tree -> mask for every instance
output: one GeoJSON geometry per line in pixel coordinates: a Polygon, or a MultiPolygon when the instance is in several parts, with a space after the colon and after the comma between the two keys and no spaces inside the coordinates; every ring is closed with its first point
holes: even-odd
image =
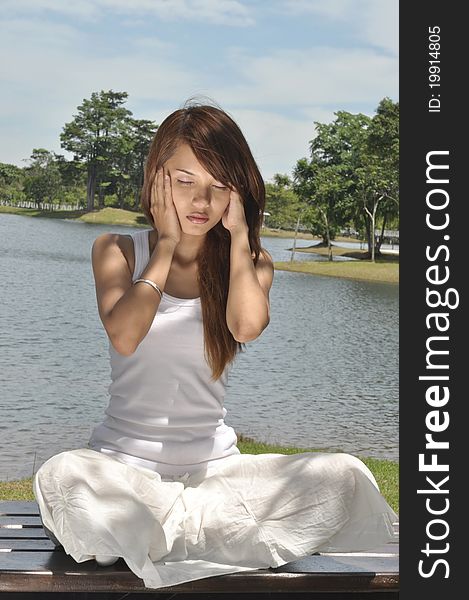
{"type": "Polygon", "coordinates": [[[39,208],[46,201],[52,203],[55,199],[59,198],[62,190],[62,181],[59,168],[54,154],[43,148],[33,150],[30,160],[30,164],[25,170],[25,178],[24,187],[27,197],[32,198],[39,208]]]}
{"type": "Polygon", "coordinates": [[[350,217],[350,201],[353,191],[354,171],[357,165],[358,148],[363,145],[369,118],[361,114],[356,115],[343,111],[338,111],[334,122],[328,124],[314,123],[317,134],[310,142],[311,159],[304,158],[299,160],[294,170],[295,190],[303,201],[306,207],[304,217],[309,224],[311,232],[322,237],[323,244],[329,248],[328,258],[332,261],[332,242],[341,225],[345,224],[350,217]]]}
{"type": "MultiPolygon", "coordinates": [[[[375,186],[377,196],[380,200],[383,217],[381,232],[376,244],[376,249],[379,254],[386,225],[388,219],[398,220],[399,212],[399,103],[394,103],[390,98],[384,98],[380,103],[370,125],[367,143],[369,155],[374,157],[376,169],[379,173],[375,186]]],[[[372,231],[375,232],[375,225],[373,221],[372,231]]],[[[374,245],[372,259],[374,260],[374,245]]]]}
{"type": "MultiPolygon", "coordinates": [[[[122,106],[129,95],[125,92],[115,92],[111,90],[107,92],[103,91],[99,93],[93,92],[90,99],[84,99],[82,104],[77,108],[78,113],[70,123],[66,123],[60,136],[62,148],[74,154],[74,159],[85,163],[87,171],[87,211],[94,210],[95,195],[96,189],[100,182],[106,180],[105,167],[109,165],[112,154],[112,149],[121,132],[120,128],[122,121],[133,113],[122,106]]],[[[102,193],[100,193],[100,205],[103,199],[102,193]]]]}
{"type": "Polygon", "coordinates": [[[341,201],[344,196],[344,180],[341,174],[341,165],[325,164],[319,157],[315,157],[309,162],[305,159],[300,159],[295,168],[295,189],[304,203],[303,222],[307,224],[312,234],[322,237],[323,243],[328,249],[328,260],[333,261],[332,248],[332,241],[337,234],[338,226],[341,221],[341,201]]]}
{"type": "Polygon", "coordinates": [[[129,182],[132,188],[134,196],[134,208],[137,209],[140,205],[140,192],[143,186],[145,161],[148,154],[151,143],[159,126],[154,121],[141,119],[139,120],[132,118],[128,120],[130,128],[130,135],[133,144],[132,153],[132,157],[129,182]]]}
{"type": "Polygon", "coordinates": [[[5,204],[15,204],[24,199],[23,187],[24,173],[21,168],[11,164],[5,163],[0,163],[0,203],[5,204]]]}
{"type": "Polygon", "coordinates": [[[332,260],[331,243],[335,229],[352,221],[358,230],[365,228],[367,237],[369,252],[373,260],[378,247],[374,233],[379,211],[383,216],[382,238],[387,217],[395,218],[398,205],[398,105],[386,98],[380,103],[376,116],[372,118],[362,114],[352,114],[345,111],[337,111],[335,120],[328,124],[315,123],[317,135],[310,143],[311,159],[299,159],[294,171],[296,191],[309,208],[304,214],[309,220],[312,232],[320,234],[329,248],[329,256],[332,260]]]}
{"type": "Polygon", "coordinates": [[[280,228],[291,229],[297,220],[301,206],[298,198],[292,188],[292,182],[288,175],[276,173],[273,177],[273,183],[265,183],[266,191],[266,205],[265,210],[270,214],[266,219],[268,226],[275,228],[280,228]]]}

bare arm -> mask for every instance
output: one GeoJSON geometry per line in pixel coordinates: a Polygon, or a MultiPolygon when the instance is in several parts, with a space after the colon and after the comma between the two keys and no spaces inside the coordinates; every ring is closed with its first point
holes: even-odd
{"type": "Polygon", "coordinates": [[[269,324],[270,316],[269,291],[272,285],[274,269],[270,256],[266,253],[261,253],[255,267],[252,259],[247,230],[242,229],[231,232],[230,266],[230,281],[226,315],[228,327],[236,340],[243,343],[256,339],[269,324]]]}
{"type": "MultiPolygon", "coordinates": [[[[147,284],[132,285],[132,278],[124,255],[120,247],[117,234],[103,234],[95,240],[92,250],[92,261],[99,314],[113,347],[121,354],[126,355],[132,354],[148,332],[156,314],[160,301],[160,295],[147,284]]],[[[166,283],[174,252],[175,244],[171,241],[163,239],[158,241],[147,266],[143,272],[141,277],[152,280],[163,290],[166,283]]]]}
{"type": "MultiPolygon", "coordinates": [[[[128,355],[133,353],[149,331],[160,303],[160,294],[146,283],[132,284],[132,277],[117,234],[103,234],[95,240],[92,250],[92,262],[95,281],[99,314],[113,347],[121,354],[128,355]]],[[[169,176],[164,179],[164,169],[159,169],[152,187],[151,212],[158,229],[158,240],[147,266],[141,274],[141,278],[152,280],[163,291],[167,280],[176,247],[180,240],[181,229],[173,201],[169,176]]]]}

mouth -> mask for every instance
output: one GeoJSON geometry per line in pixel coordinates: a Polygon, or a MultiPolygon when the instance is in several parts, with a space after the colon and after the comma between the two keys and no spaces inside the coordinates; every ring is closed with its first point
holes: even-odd
{"type": "Polygon", "coordinates": [[[201,215],[191,215],[187,216],[187,219],[191,222],[195,224],[202,224],[206,223],[209,219],[208,217],[200,214],[201,215]]]}

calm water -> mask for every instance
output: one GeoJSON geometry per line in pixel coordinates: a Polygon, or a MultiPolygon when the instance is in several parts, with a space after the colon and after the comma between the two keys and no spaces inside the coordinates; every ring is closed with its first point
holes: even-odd
{"type": "MultiPolygon", "coordinates": [[[[276,271],[271,294],[271,322],[260,338],[248,344],[231,372],[225,404],[228,412],[226,420],[237,432],[264,441],[306,447],[337,449],[364,456],[398,459],[398,287],[394,285],[351,281],[276,271]]],[[[93,427],[104,418],[109,381],[108,342],[98,316],[90,259],[92,241],[103,231],[130,232],[128,228],[88,225],[71,221],[0,215],[0,270],[2,285],[0,311],[0,480],[31,476],[46,459],[61,451],[85,446],[93,427]]],[[[291,239],[264,238],[263,243],[276,260],[289,260],[291,239]]],[[[307,254],[297,253],[296,260],[312,260],[307,254]]],[[[302,240],[299,245],[309,245],[310,241],[302,240]]]]}

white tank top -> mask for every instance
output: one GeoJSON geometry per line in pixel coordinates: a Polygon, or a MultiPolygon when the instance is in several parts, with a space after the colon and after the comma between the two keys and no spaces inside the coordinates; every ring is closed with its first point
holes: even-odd
{"type": "MultiPolygon", "coordinates": [[[[211,371],[204,356],[203,327],[200,298],[179,299],[164,292],[150,330],[131,356],[120,355],[109,342],[111,370],[110,398],[104,421],[93,429],[88,445],[92,449],[106,453],[126,462],[147,467],[164,474],[176,474],[191,473],[220,459],[238,453],[236,433],[223,422],[227,412],[223,405],[228,375],[228,365],[219,381],[210,381],[211,371]]],[[[131,234],[134,242],[135,262],[133,281],[139,277],[149,261],[149,229],[131,234]]]]}

